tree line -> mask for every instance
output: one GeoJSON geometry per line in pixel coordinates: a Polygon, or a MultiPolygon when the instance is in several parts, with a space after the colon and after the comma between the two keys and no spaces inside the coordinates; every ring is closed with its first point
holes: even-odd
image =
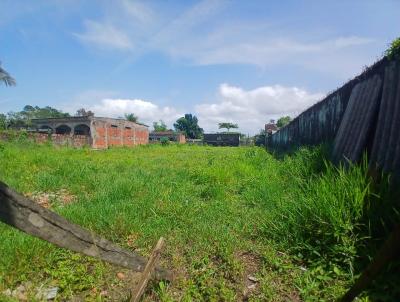
{"type": "MultiPolygon", "coordinates": [[[[41,107],[37,106],[25,105],[21,111],[15,112],[10,112],[6,114],[0,114],[0,129],[13,129],[30,128],[32,125],[32,119],[45,118],[65,118],[73,116],[68,113],[49,106],[41,107]]],[[[188,113],[176,120],[176,121],[173,125],[174,129],[169,129],[163,119],[153,123],[154,131],[178,131],[183,133],[187,138],[194,139],[202,138],[204,131],[199,125],[198,119],[195,115],[188,113]]],[[[226,129],[229,134],[230,130],[239,128],[238,124],[227,122],[223,122],[218,124],[219,129],[226,129]]],[[[75,116],[94,116],[94,112],[81,108],[76,111],[75,116]]],[[[277,126],[282,127],[289,123],[292,119],[288,116],[285,116],[277,120],[277,126]]],[[[139,117],[133,113],[128,113],[123,117],[127,120],[134,122],[139,123],[139,117]]],[[[265,135],[264,130],[261,130],[259,135],[265,135]]]]}
{"type": "MultiPolygon", "coordinates": [[[[25,105],[21,111],[16,112],[12,111],[5,114],[0,113],[0,129],[17,129],[28,128],[32,127],[32,119],[49,118],[61,118],[72,117],[69,113],[59,110],[50,106],[41,107],[37,106],[25,105]]],[[[74,116],[93,116],[94,114],[92,111],[82,108],[77,110],[74,116]]]]}

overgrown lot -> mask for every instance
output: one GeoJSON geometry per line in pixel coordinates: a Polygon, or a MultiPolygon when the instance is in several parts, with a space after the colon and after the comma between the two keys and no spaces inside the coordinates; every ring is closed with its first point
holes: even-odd
{"type": "MultiPolygon", "coordinates": [[[[102,151],[39,146],[24,142],[0,144],[0,179],[12,187],[71,220],[125,247],[147,256],[160,236],[165,236],[167,245],[162,256],[162,265],[174,271],[176,279],[172,284],[152,283],[146,294],[145,300],[180,301],[232,301],[244,299],[278,301],[323,300],[330,301],[340,296],[352,282],[354,264],[364,239],[359,234],[365,199],[371,194],[368,180],[362,167],[351,167],[346,172],[324,163],[322,148],[300,150],[291,156],[279,160],[258,147],[222,148],[178,145],[162,146],[143,146],[131,149],[113,149],[102,151]]],[[[41,286],[56,286],[60,288],[57,300],[74,298],[83,300],[104,301],[116,299],[114,292],[128,291],[130,279],[128,271],[55,247],[0,223],[0,292],[29,283],[28,299],[34,301],[35,289],[41,286]],[[124,272],[127,278],[117,278],[116,272],[124,272]]]]}

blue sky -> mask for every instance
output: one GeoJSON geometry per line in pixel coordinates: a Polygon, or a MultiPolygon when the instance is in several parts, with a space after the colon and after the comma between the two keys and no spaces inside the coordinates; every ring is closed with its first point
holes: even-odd
{"type": "Polygon", "coordinates": [[[232,1],[144,1],[116,0],[110,1],[46,0],[0,0],[0,58],[3,67],[17,79],[17,87],[0,87],[0,112],[17,111],[27,104],[43,106],[49,105],[73,113],[80,107],[91,109],[98,115],[117,117],[129,112],[135,112],[143,122],[150,123],[162,119],[171,127],[173,122],[184,113],[191,112],[199,117],[200,125],[207,131],[215,131],[217,123],[228,121],[238,123],[243,133],[257,133],[269,119],[288,114],[294,116],[320,99],[327,93],[359,73],[364,66],[371,64],[380,57],[390,41],[399,36],[400,22],[400,1],[232,1]]]}

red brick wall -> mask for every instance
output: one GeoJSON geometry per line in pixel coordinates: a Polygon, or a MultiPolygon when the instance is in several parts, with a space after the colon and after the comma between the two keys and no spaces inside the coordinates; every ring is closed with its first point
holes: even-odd
{"type": "Polygon", "coordinates": [[[125,129],[123,131],[123,145],[128,146],[134,146],[135,144],[135,129],[125,127],[125,129]]]}
{"type": "Polygon", "coordinates": [[[42,144],[50,141],[51,142],[55,145],[64,146],[83,147],[84,146],[91,145],[91,138],[87,136],[83,135],[53,134],[49,135],[44,133],[30,133],[29,136],[31,138],[38,144],[42,144]]]}
{"type": "Polygon", "coordinates": [[[180,144],[185,144],[186,142],[186,140],[185,135],[180,133],[181,134],[177,134],[177,142],[180,144]]]}
{"type": "Polygon", "coordinates": [[[143,144],[148,144],[149,137],[149,133],[148,129],[134,124],[133,125],[122,121],[114,124],[119,127],[112,127],[110,123],[100,120],[98,120],[93,123],[94,133],[92,134],[93,140],[93,148],[103,149],[112,146],[133,146],[143,144]]]}
{"type": "Polygon", "coordinates": [[[92,133],[93,141],[92,147],[94,148],[103,149],[108,147],[107,140],[106,128],[101,126],[97,126],[97,125],[98,124],[94,125],[95,134],[92,133]]]}
{"type": "Polygon", "coordinates": [[[116,146],[123,145],[122,136],[122,130],[118,128],[110,127],[107,128],[108,134],[108,146],[116,146]]]}
{"type": "MultiPolygon", "coordinates": [[[[49,135],[45,133],[33,133],[31,132],[26,134],[28,139],[37,143],[41,144],[45,143],[49,141],[49,135]]],[[[11,141],[19,137],[20,133],[19,134],[17,130],[9,132],[7,131],[5,131],[0,133],[0,140],[7,141],[11,141]]]]}
{"type": "Polygon", "coordinates": [[[33,133],[31,134],[33,138],[36,143],[41,144],[45,143],[49,141],[49,135],[44,133],[33,133]]]}
{"type": "Polygon", "coordinates": [[[52,134],[51,136],[51,140],[53,144],[61,146],[66,146],[81,147],[85,146],[90,145],[92,139],[88,136],[82,135],[72,135],[56,134],[52,134]]]}
{"type": "Polygon", "coordinates": [[[136,129],[136,143],[137,145],[148,144],[149,138],[149,132],[146,128],[146,130],[139,129],[136,129]]]}

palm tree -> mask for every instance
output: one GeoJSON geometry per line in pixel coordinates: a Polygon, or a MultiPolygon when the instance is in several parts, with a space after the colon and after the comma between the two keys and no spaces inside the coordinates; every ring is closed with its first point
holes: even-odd
{"type": "Polygon", "coordinates": [[[5,70],[0,66],[0,82],[2,82],[7,86],[15,86],[16,84],[16,82],[14,78],[5,70]]]}

